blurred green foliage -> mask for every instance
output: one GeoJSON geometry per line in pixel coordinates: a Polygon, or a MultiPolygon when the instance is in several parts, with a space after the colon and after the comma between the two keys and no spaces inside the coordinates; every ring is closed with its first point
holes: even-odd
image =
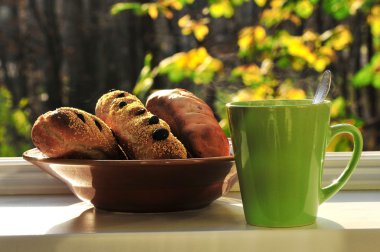
{"type": "Polygon", "coordinates": [[[18,156],[25,151],[31,147],[30,138],[31,125],[28,118],[28,113],[24,110],[28,103],[27,99],[21,99],[15,108],[12,105],[12,97],[10,92],[4,87],[0,85],[0,157],[5,156],[18,156]]]}
{"type": "MultiPolygon", "coordinates": [[[[171,82],[178,83],[186,79],[197,85],[201,84],[205,85],[227,79],[235,89],[221,89],[217,90],[216,110],[221,119],[220,124],[229,135],[225,110],[225,103],[230,101],[266,99],[301,99],[307,97],[307,91],[296,86],[302,78],[300,73],[311,72],[321,73],[337,60],[337,53],[346,51],[354,40],[350,27],[341,22],[360,11],[364,14],[372,36],[375,53],[369,62],[353,76],[351,82],[357,88],[370,85],[376,88],[380,88],[380,2],[370,0],[325,0],[321,2],[317,0],[253,0],[257,6],[262,8],[258,24],[241,29],[236,42],[239,49],[237,55],[239,64],[226,74],[223,63],[219,60],[209,55],[204,47],[195,48],[187,52],[180,52],[163,60],[156,66],[151,65],[151,55],[149,55],[134,92],[142,98],[152,87],[156,76],[165,74],[171,82]],[[278,25],[285,23],[298,27],[313,14],[318,3],[322,12],[336,20],[336,26],[320,33],[307,28],[301,35],[294,35],[278,25]]],[[[193,35],[195,39],[201,42],[208,35],[210,19],[223,18],[230,18],[234,16],[236,7],[250,0],[208,0],[208,5],[197,16],[197,20],[191,18],[189,14],[182,15],[177,24],[185,36],[193,35]]],[[[159,0],[144,4],[128,2],[115,4],[111,11],[112,15],[122,11],[131,10],[140,15],[147,14],[153,19],[157,19],[160,14],[169,19],[173,17],[173,13],[181,11],[185,6],[193,4],[193,0],[159,0]]],[[[347,105],[345,99],[339,95],[332,103],[332,118],[334,123],[345,122],[353,124],[359,127],[363,127],[363,121],[359,118],[346,112],[347,105]]],[[[346,151],[351,149],[350,137],[342,136],[335,139],[329,147],[330,151],[346,151]]]]}

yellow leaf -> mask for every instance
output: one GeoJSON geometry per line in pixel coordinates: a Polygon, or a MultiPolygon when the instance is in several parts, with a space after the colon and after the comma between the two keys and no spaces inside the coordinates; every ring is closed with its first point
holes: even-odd
{"type": "Polygon", "coordinates": [[[168,6],[176,10],[181,10],[183,8],[183,4],[179,1],[177,0],[168,0],[170,1],[166,1],[168,2],[168,6]]]}
{"type": "Polygon", "coordinates": [[[301,25],[302,21],[301,20],[298,16],[294,15],[290,14],[292,15],[289,15],[288,19],[294,24],[297,26],[301,25]]]}
{"type": "Polygon", "coordinates": [[[371,31],[374,37],[380,37],[380,5],[375,5],[377,6],[372,7],[371,12],[367,19],[368,22],[371,28],[371,31]]]}
{"type": "Polygon", "coordinates": [[[257,100],[258,99],[266,99],[270,97],[271,97],[274,92],[272,87],[266,84],[263,84],[254,90],[254,92],[257,100]]]}
{"type": "Polygon", "coordinates": [[[160,69],[164,69],[167,68],[172,65],[176,65],[179,68],[184,68],[186,65],[187,61],[187,57],[186,53],[182,52],[178,53],[177,53],[170,57],[164,59],[160,62],[159,67],[160,69]]]}
{"type": "Polygon", "coordinates": [[[330,42],[332,46],[335,50],[342,50],[352,42],[352,35],[350,31],[346,26],[340,25],[334,29],[334,33],[335,33],[332,37],[330,42]]]}
{"type": "Polygon", "coordinates": [[[245,88],[238,91],[236,95],[234,95],[232,100],[235,101],[244,101],[261,100],[273,98],[273,93],[274,93],[273,89],[270,85],[264,84],[263,84],[258,87],[254,89],[249,88],[245,88]]]}
{"type": "Polygon", "coordinates": [[[302,70],[304,66],[303,62],[297,59],[296,59],[292,61],[291,64],[293,69],[297,71],[298,71],[302,70]]]}
{"type": "Polygon", "coordinates": [[[280,9],[287,0],[272,0],[270,6],[271,4],[271,7],[275,9],[275,8],[280,9]]]}
{"type": "Polygon", "coordinates": [[[199,25],[195,27],[194,31],[194,35],[198,41],[202,41],[207,34],[208,34],[209,30],[207,26],[205,25],[199,25]]]}
{"type": "Polygon", "coordinates": [[[207,50],[203,47],[199,47],[201,48],[196,48],[189,51],[187,55],[188,59],[187,66],[187,68],[191,70],[195,70],[206,58],[208,55],[207,50]]]}
{"type": "Polygon", "coordinates": [[[209,31],[208,27],[205,25],[208,23],[208,19],[204,18],[198,21],[191,20],[190,15],[186,15],[179,19],[178,24],[182,29],[182,34],[187,35],[194,33],[194,35],[198,41],[202,41],[209,31]]]}
{"type": "Polygon", "coordinates": [[[301,57],[306,53],[308,53],[308,48],[299,40],[295,38],[291,39],[289,39],[288,47],[288,51],[290,55],[295,56],[301,57]]]}
{"type": "Polygon", "coordinates": [[[261,26],[257,26],[253,27],[246,27],[241,30],[239,34],[238,43],[238,45],[241,51],[245,51],[256,44],[260,44],[264,42],[266,38],[266,30],[261,26]]]}
{"type": "Polygon", "coordinates": [[[179,19],[178,22],[179,27],[181,27],[182,28],[187,26],[191,20],[190,18],[190,14],[189,16],[188,14],[184,16],[179,19]]]}
{"type": "Polygon", "coordinates": [[[260,21],[268,27],[272,26],[274,24],[279,23],[282,18],[283,18],[281,10],[277,9],[264,9],[261,15],[260,21]]]}
{"type": "Polygon", "coordinates": [[[305,50],[305,55],[303,55],[303,57],[310,65],[314,64],[317,59],[317,58],[316,54],[312,52],[309,50],[306,52],[305,50]]]}
{"type": "Polygon", "coordinates": [[[174,58],[176,66],[180,69],[182,69],[186,68],[187,62],[187,55],[184,53],[178,53],[176,57],[174,58]]]}
{"type": "Polygon", "coordinates": [[[219,71],[222,70],[223,66],[223,65],[222,61],[221,61],[217,59],[213,59],[213,60],[210,64],[210,66],[211,70],[215,71],[219,71]]]}
{"type": "Polygon", "coordinates": [[[266,33],[265,29],[261,26],[256,26],[254,29],[254,33],[255,41],[258,42],[263,42],[266,37],[266,33]]]}
{"type": "Polygon", "coordinates": [[[332,118],[337,118],[337,117],[345,114],[346,101],[345,100],[342,96],[340,96],[338,97],[332,101],[331,106],[330,113],[332,118]]]}
{"type": "Polygon", "coordinates": [[[307,30],[302,36],[303,40],[306,41],[316,41],[318,38],[318,34],[317,34],[314,32],[310,30],[307,30]]]}
{"type": "Polygon", "coordinates": [[[168,9],[163,9],[162,11],[164,15],[167,19],[172,19],[173,18],[173,14],[172,11],[171,11],[168,9]]]}
{"type": "Polygon", "coordinates": [[[294,87],[293,82],[292,80],[288,79],[287,79],[282,82],[282,83],[278,88],[278,97],[277,95],[276,99],[304,99],[306,98],[306,94],[304,90],[299,88],[294,87]]]}
{"type": "Polygon", "coordinates": [[[264,0],[255,0],[255,2],[259,7],[263,7],[266,3],[268,1],[264,0]]]}
{"type": "Polygon", "coordinates": [[[328,64],[330,64],[330,60],[328,58],[324,57],[321,57],[319,58],[315,61],[313,65],[314,69],[318,71],[319,72],[321,72],[325,70],[328,64]]]}
{"type": "Polygon", "coordinates": [[[376,20],[372,23],[371,30],[372,34],[376,37],[380,37],[380,18],[376,20]]]}
{"type": "Polygon", "coordinates": [[[287,93],[287,98],[290,99],[305,99],[306,97],[305,91],[301,89],[294,88],[290,89],[287,93]]]}
{"type": "Polygon", "coordinates": [[[324,56],[326,56],[332,59],[335,57],[335,52],[331,47],[325,46],[323,46],[319,48],[319,53],[324,56]]]}
{"type": "Polygon", "coordinates": [[[244,67],[246,68],[242,71],[241,76],[243,83],[248,86],[255,84],[257,84],[261,82],[263,78],[263,76],[260,71],[260,68],[255,64],[251,64],[247,66],[244,67]]]}
{"type": "Polygon", "coordinates": [[[192,33],[192,29],[188,28],[185,28],[181,29],[182,34],[186,36],[191,34],[192,33]]]}
{"type": "Polygon", "coordinates": [[[148,12],[149,16],[153,19],[157,19],[158,15],[158,8],[157,4],[149,4],[148,8],[148,12]]]}
{"type": "Polygon", "coordinates": [[[230,2],[227,0],[220,0],[210,5],[210,12],[212,16],[216,18],[223,17],[229,18],[233,16],[234,12],[234,9],[230,2]]]}
{"type": "Polygon", "coordinates": [[[253,90],[249,88],[244,88],[246,89],[241,89],[233,96],[232,101],[246,101],[255,100],[251,97],[253,97],[253,90]]]}
{"type": "Polygon", "coordinates": [[[254,28],[252,27],[245,27],[240,31],[238,41],[238,45],[241,51],[242,50],[246,50],[250,48],[252,46],[253,42],[253,38],[254,28]]]}
{"type": "Polygon", "coordinates": [[[295,9],[296,13],[301,17],[304,18],[308,18],[312,14],[314,9],[314,5],[308,0],[303,0],[301,1],[297,1],[297,3],[295,9]]]}
{"type": "Polygon", "coordinates": [[[260,68],[255,64],[250,64],[248,67],[247,65],[246,72],[253,74],[260,74],[260,68]]]}
{"type": "Polygon", "coordinates": [[[358,9],[360,9],[364,3],[364,0],[351,0],[350,3],[350,13],[351,15],[355,15],[358,9]]]}
{"type": "Polygon", "coordinates": [[[305,94],[304,90],[296,88],[280,88],[279,93],[278,99],[304,99],[306,98],[306,94],[305,94]]]}

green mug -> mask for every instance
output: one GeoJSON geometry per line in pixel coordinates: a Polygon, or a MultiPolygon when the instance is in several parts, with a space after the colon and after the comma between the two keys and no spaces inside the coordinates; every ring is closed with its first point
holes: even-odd
{"type": "Polygon", "coordinates": [[[227,104],[229,123],[245,217],[247,224],[266,227],[291,227],[309,225],[315,223],[319,205],[339,191],[347,181],[357,165],[361,155],[363,144],[362,135],[356,127],[348,124],[341,124],[330,126],[330,111],[331,101],[326,101],[313,105],[311,100],[266,100],[262,101],[234,102],[227,104]],[[354,143],[352,156],[347,166],[340,176],[329,186],[322,188],[321,184],[326,147],[331,139],[342,133],[348,133],[352,135],[354,143]]]}

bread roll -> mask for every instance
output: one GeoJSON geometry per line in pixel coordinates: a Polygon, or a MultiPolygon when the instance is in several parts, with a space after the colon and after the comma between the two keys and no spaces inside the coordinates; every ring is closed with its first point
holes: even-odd
{"type": "Polygon", "coordinates": [[[91,114],[78,109],[66,107],[62,107],[44,114],[39,117],[34,124],[31,134],[34,145],[43,153],[48,157],[57,158],[99,159],[126,159],[126,157],[117,143],[110,128],[100,119],[91,114]]]}
{"type": "Polygon", "coordinates": [[[96,115],[104,121],[114,132],[120,145],[130,159],[182,159],[187,157],[187,151],[180,141],[170,132],[170,128],[167,123],[157,117],[148,111],[140,100],[135,96],[127,92],[119,90],[115,90],[101,96],[96,105],[96,115]]]}
{"type": "Polygon", "coordinates": [[[168,123],[171,128],[173,133],[185,146],[192,156],[200,158],[204,157],[229,156],[229,144],[226,136],[215,118],[212,110],[204,101],[197,97],[192,93],[186,90],[177,88],[175,89],[161,90],[153,93],[148,97],[146,105],[147,109],[161,118],[168,123]]]}

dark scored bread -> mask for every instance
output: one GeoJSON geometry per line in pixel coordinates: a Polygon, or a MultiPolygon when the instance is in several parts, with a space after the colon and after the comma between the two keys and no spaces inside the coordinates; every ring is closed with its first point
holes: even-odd
{"type": "Polygon", "coordinates": [[[161,118],[168,123],[171,128],[174,135],[182,142],[193,157],[204,157],[229,156],[229,144],[226,136],[215,118],[212,110],[204,101],[197,97],[192,93],[186,90],[177,88],[175,89],[161,90],[153,93],[148,97],[146,105],[147,109],[161,118]]]}
{"type": "Polygon", "coordinates": [[[116,141],[111,130],[102,120],[91,114],[78,109],[66,107],[62,107],[44,114],[39,117],[34,124],[31,134],[34,145],[43,153],[48,157],[57,158],[99,159],[126,159],[125,155],[116,141]]]}
{"type": "Polygon", "coordinates": [[[129,158],[134,159],[182,159],[187,157],[187,151],[183,145],[171,132],[168,124],[151,113],[147,110],[142,102],[135,96],[127,92],[119,90],[115,90],[105,94],[98,100],[96,107],[96,114],[99,118],[103,119],[106,124],[111,127],[119,143],[129,158]]]}

